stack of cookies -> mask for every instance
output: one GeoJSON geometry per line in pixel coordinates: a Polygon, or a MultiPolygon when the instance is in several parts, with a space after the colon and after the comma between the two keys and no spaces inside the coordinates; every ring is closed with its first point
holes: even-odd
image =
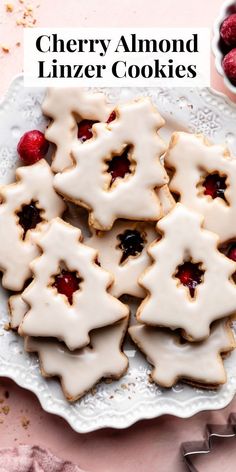
{"type": "Polygon", "coordinates": [[[18,153],[25,165],[16,169],[16,183],[1,187],[0,224],[0,265],[3,287],[13,292],[9,299],[10,327],[24,337],[26,352],[38,352],[42,374],[46,377],[56,376],[60,379],[65,396],[70,402],[79,399],[101,379],[119,379],[128,369],[128,359],[121,349],[127,331],[153,367],[150,379],[163,387],[171,387],[180,379],[191,384],[213,389],[227,381],[223,357],[236,347],[230,324],[236,309],[236,233],[234,227],[236,208],[236,161],[224,147],[209,144],[204,137],[182,132],[174,133],[168,147],[157,133],[165,122],[148,97],[111,107],[102,93],[89,93],[82,89],[48,89],[42,107],[43,112],[50,120],[45,135],[37,130],[25,132],[18,145],[18,153]],[[129,298],[124,302],[123,294],[140,300],[134,321],[130,322],[129,298]],[[88,231],[81,231],[81,207],[85,208],[88,231]],[[52,160],[48,156],[49,141],[52,149],[52,160]]]}

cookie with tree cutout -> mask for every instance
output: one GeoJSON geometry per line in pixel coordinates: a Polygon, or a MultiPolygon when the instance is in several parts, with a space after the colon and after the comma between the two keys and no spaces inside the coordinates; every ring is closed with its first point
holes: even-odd
{"type": "Polygon", "coordinates": [[[103,269],[96,263],[97,253],[94,249],[83,244],[80,230],[64,222],[59,217],[51,221],[47,230],[37,242],[42,251],[42,255],[31,263],[31,268],[34,279],[22,294],[23,300],[29,305],[29,309],[18,329],[22,336],[54,337],[63,340],[70,350],[81,348],[89,343],[89,334],[91,330],[106,326],[128,316],[129,308],[111,295],[107,290],[113,281],[111,274],[103,269]]]}
{"type": "Polygon", "coordinates": [[[204,136],[181,132],[177,132],[172,135],[169,147],[165,156],[165,163],[167,167],[171,168],[174,172],[170,182],[170,189],[179,196],[179,201],[185,205],[190,209],[198,212],[204,216],[204,227],[216,233],[219,237],[221,243],[234,239],[236,239],[236,232],[234,222],[236,218],[236,159],[230,155],[228,149],[223,146],[210,144],[204,136]]]}
{"type": "Polygon", "coordinates": [[[226,373],[222,356],[233,350],[236,346],[234,336],[230,326],[230,320],[221,320],[214,323],[212,327],[210,335],[206,340],[194,343],[184,342],[180,335],[165,329],[149,327],[142,324],[133,326],[129,328],[129,333],[133,341],[146,356],[153,368],[151,375],[152,380],[162,387],[172,387],[180,380],[186,381],[191,384],[207,388],[215,388],[223,384],[227,381],[226,373]]]}
{"type": "MultiPolygon", "coordinates": [[[[26,337],[25,342],[25,350],[28,352],[36,352],[39,356],[42,375],[46,377],[59,377],[61,382],[64,394],[69,401],[75,401],[80,398],[99,381],[104,378],[114,379],[118,379],[124,374],[128,367],[128,360],[122,350],[123,341],[127,330],[128,322],[128,316],[122,320],[112,325],[92,331],[90,338],[90,344],[84,348],[76,350],[72,352],[62,343],[56,340],[41,338],[26,337]]],[[[28,305],[23,300],[20,294],[9,297],[9,305],[10,325],[12,329],[17,330],[25,315],[28,309],[28,305]]]]}
{"type": "Polygon", "coordinates": [[[2,283],[4,287],[11,290],[18,291],[22,289],[26,280],[31,276],[30,263],[39,253],[37,246],[34,239],[38,232],[44,230],[49,221],[53,218],[62,215],[66,208],[64,203],[60,196],[56,193],[53,187],[53,175],[49,166],[44,159],[29,167],[19,167],[16,171],[16,182],[11,184],[0,187],[1,202],[0,209],[0,268],[3,273],[2,283]]]}
{"type": "Polygon", "coordinates": [[[55,172],[60,172],[73,164],[71,156],[71,150],[74,142],[83,143],[93,136],[93,124],[100,122],[106,122],[111,115],[112,107],[107,102],[105,95],[102,93],[92,93],[82,88],[49,88],[42,104],[42,109],[45,115],[49,117],[51,120],[45,134],[47,140],[55,144],[56,148],[53,155],[52,170],[55,172]]]}
{"type": "Polygon", "coordinates": [[[164,143],[157,133],[164,121],[149,99],[145,98],[115,107],[115,119],[108,124],[98,123],[93,126],[93,138],[85,142],[82,146],[74,143],[72,153],[74,166],[55,176],[54,183],[56,190],[67,199],[85,207],[89,210],[89,224],[97,230],[110,230],[116,219],[120,218],[133,220],[156,221],[162,216],[162,209],[159,196],[156,189],[164,186],[168,181],[168,177],[160,159],[166,148],[164,143]]]}
{"type": "Polygon", "coordinates": [[[157,223],[157,231],[162,234],[161,240],[153,243],[149,248],[148,252],[153,260],[152,264],[138,280],[147,291],[148,295],[137,310],[137,317],[138,321],[149,325],[167,327],[174,329],[181,329],[184,337],[193,341],[199,341],[209,336],[210,325],[215,320],[232,315],[236,310],[236,287],[233,281],[232,277],[236,269],[236,264],[218,251],[217,246],[219,242],[218,236],[202,227],[203,219],[199,214],[192,211],[178,202],[174,209],[165,217],[157,223]]]}

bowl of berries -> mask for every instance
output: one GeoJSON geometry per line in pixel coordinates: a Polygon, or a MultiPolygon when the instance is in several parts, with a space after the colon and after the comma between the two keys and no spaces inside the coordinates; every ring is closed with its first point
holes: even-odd
{"type": "Polygon", "coordinates": [[[212,47],[215,58],[215,65],[218,72],[220,74],[224,77],[224,81],[226,85],[231,92],[236,93],[236,1],[228,0],[223,3],[220,13],[214,24],[212,47]]]}

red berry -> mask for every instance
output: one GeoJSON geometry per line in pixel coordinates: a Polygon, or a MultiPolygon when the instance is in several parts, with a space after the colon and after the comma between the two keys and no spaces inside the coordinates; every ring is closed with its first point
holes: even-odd
{"type": "Polygon", "coordinates": [[[81,121],[78,124],[78,140],[79,138],[81,142],[84,142],[92,138],[93,134],[92,129],[93,124],[97,123],[95,122],[97,121],[87,120],[86,119],[81,121]]]}
{"type": "Polygon", "coordinates": [[[65,295],[68,299],[69,303],[72,304],[73,302],[73,293],[78,290],[81,279],[78,278],[75,272],[71,272],[66,270],[61,270],[63,271],[59,274],[55,276],[55,283],[52,285],[55,286],[58,292],[65,295]]]}
{"type": "Polygon", "coordinates": [[[236,12],[225,19],[222,24],[220,30],[220,35],[226,45],[230,46],[236,46],[236,12]]]}
{"type": "Polygon", "coordinates": [[[115,120],[116,118],[116,112],[113,110],[107,120],[107,123],[109,123],[115,120]]]}
{"type": "Polygon", "coordinates": [[[224,57],[222,65],[223,65],[223,68],[226,75],[233,84],[236,84],[236,48],[234,48],[224,57]]]}
{"type": "Polygon", "coordinates": [[[231,244],[228,250],[227,255],[228,257],[234,261],[236,261],[236,243],[232,243],[234,244],[231,244]]]}
{"type": "Polygon", "coordinates": [[[25,133],[21,138],[19,142],[17,147],[17,151],[19,155],[21,160],[27,165],[31,165],[35,163],[46,156],[47,152],[48,152],[49,144],[44,135],[41,131],[37,130],[33,130],[25,133]]]}
{"type": "Polygon", "coordinates": [[[221,177],[219,174],[215,173],[216,174],[211,174],[207,175],[207,176],[203,183],[203,187],[205,188],[204,193],[206,195],[211,196],[213,200],[214,199],[218,197],[225,199],[224,194],[226,187],[226,177],[221,177]]]}
{"type": "Polygon", "coordinates": [[[124,178],[126,174],[131,173],[130,168],[130,161],[127,156],[128,152],[128,150],[124,150],[126,151],[120,156],[114,156],[108,163],[108,171],[111,175],[111,181],[110,186],[118,177],[123,178],[124,178]]]}
{"type": "Polygon", "coordinates": [[[204,273],[199,267],[200,264],[195,264],[191,262],[184,262],[183,264],[178,267],[178,272],[177,270],[176,276],[180,281],[183,285],[188,287],[191,297],[194,297],[195,289],[202,281],[202,276],[204,273]]]}

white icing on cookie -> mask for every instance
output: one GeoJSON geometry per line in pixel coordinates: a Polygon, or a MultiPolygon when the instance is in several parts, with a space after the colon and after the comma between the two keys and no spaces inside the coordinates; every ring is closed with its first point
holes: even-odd
{"type": "Polygon", "coordinates": [[[131,222],[118,220],[114,225],[111,231],[107,232],[98,232],[94,231],[91,237],[86,240],[86,244],[96,249],[99,255],[98,258],[102,266],[114,275],[114,283],[111,287],[110,291],[114,296],[118,298],[122,295],[127,294],[134,296],[143,298],[147,292],[138,284],[138,279],[143,272],[150,264],[151,260],[147,253],[146,248],[150,243],[157,239],[158,236],[155,230],[154,225],[142,222],[131,222]],[[120,247],[121,243],[119,236],[123,236],[132,231],[138,232],[142,242],[142,247],[136,255],[131,255],[122,262],[122,257],[124,253],[120,247]]]}
{"type": "Polygon", "coordinates": [[[123,339],[126,332],[128,322],[128,318],[125,319],[111,326],[93,331],[91,333],[90,345],[74,352],[69,351],[63,344],[56,341],[46,340],[31,338],[26,338],[25,345],[26,352],[38,352],[40,360],[42,375],[47,377],[56,376],[60,377],[64,394],[69,401],[75,401],[81,397],[102,378],[106,378],[119,379],[128,368],[128,359],[121,350],[123,339]]]}
{"type": "Polygon", "coordinates": [[[82,236],[80,230],[56,218],[50,223],[46,232],[38,239],[38,243],[42,250],[42,255],[30,264],[35,279],[25,290],[22,295],[23,300],[27,302],[30,307],[20,326],[19,331],[22,335],[45,337],[55,337],[64,341],[71,350],[82,347],[89,343],[89,334],[91,330],[111,324],[127,316],[129,312],[128,307],[108,293],[107,288],[112,284],[112,275],[94,263],[98,253],[93,249],[81,243],[82,236]],[[71,306],[65,295],[58,293],[57,289],[53,287],[54,277],[65,266],[71,272],[76,271],[82,280],[77,291],[73,295],[73,302],[71,306]]]}
{"type": "Polygon", "coordinates": [[[165,122],[147,97],[127,104],[120,105],[115,109],[116,119],[108,124],[100,123],[93,125],[94,137],[80,145],[74,144],[72,151],[74,162],[74,166],[55,176],[54,182],[56,190],[70,200],[89,209],[90,213],[90,225],[97,229],[104,230],[109,230],[116,219],[120,218],[136,220],[156,220],[163,216],[159,198],[154,189],[167,183],[168,178],[164,168],[159,159],[165,150],[165,145],[157,133],[158,130],[165,122]],[[111,176],[108,172],[108,164],[114,156],[120,155],[131,146],[129,156],[131,173],[126,174],[124,178],[116,178],[110,188],[111,176]]]}
{"type": "Polygon", "coordinates": [[[180,336],[163,329],[154,328],[143,325],[136,325],[129,328],[129,333],[132,339],[146,355],[148,360],[154,367],[151,374],[152,379],[158,384],[164,387],[172,387],[177,381],[181,379],[208,386],[217,386],[225,383],[227,379],[223,361],[219,353],[226,353],[232,350],[236,347],[235,340],[228,321],[221,321],[215,323],[212,328],[209,338],[204,341],[196,343],[181,343],[180,336]]]}
{"type": "Polygon", "coordinates": [[[12,329],[17,330],[22,322],[24,317],[28,310],[28,307],[27,303],[23,301],[21,294],[16,294],[18,295],[13,295],[9,298],[8,305],[9,309],[10,325],[12,329]]]}
{"type": "Polygon", "coordinates": [[[3,276],[2,283],[4,287],[16,291],[21,290],[27,278],[31,277],[31,272],[29,266],[30,262],[37,256],[39,252],[34,242],[34,237],[37,232],[44,229],[49,220],[62,214],[65,209],[65,206],[62,199],[57,195],[52,186],[53,178],[51,170],[46,161],[42,159],[37,163],[31,166],[25,167],[21,167],[16,170],[16,183],[0,187],[0,193],[2,201],[0,208],[0,267],[3,272],[3,276]],[[24,231],[22,227],[19,223],[19,219],[17,215],[21,210],[23,206],[31,203],[32,201],[36,202],[36,205],[41,211],[42,222],[37,225],[35,229],[28,230],[23,240],[24,231]]]}
{"type": "Polygon", "coordinates": [[[52,169],[55,172],[59,172],[72,165],[71,153],[71,149],[74,141],[79,143],[77,136],[77,123],[84,119],[106,122],[112,110],[112,106],[107,104],[105,95],[101,93],[91,93],[82,88],[49,88],[43,101],[42,108],[44,114],[51,118],[52,121],[46,131],[45,135],[48,140],[56,145],[56,150],[53,158],[52,169]]]}
{"type": "Polygon", "coordinates": [[[212,145],[202,136],[181,132],[177,132],[173,134],[165,159],[166,166],[176,169],[170,184],[171,191],[172,190],[180,195],[180,202],[189,208],[198,212],[204,216],[204,227],[219,235],[221,242],[232,239],[236,237],[236,231],[234,223],[236,216],[236,159],[230,156],[229,152],[225,147],[218,145],[212,145]],[[225,176],[227,186],[225,193],[226,203],[221,197],[213,198],[208,195],[204,195],[204,189],[201,184],[207,174],[213,174],[217,173],[221,176],[225,176]]]}
{"type": "Polygon", "coordinates": [[[155,326],[165,326],[173,329],[182,328],[185,336],[197,341],[209,336],[209,326],[213,321],[233,314],[236,310],[236,286],[230,279],[236,268],[236,264],[217,250],[218,236],[202,228],[202,217],[198,214],[189,210],[179,202],[172,211],[157,224],[157,230],[163,234],[162,240],[149,246],[148,252],[155,262],[149,267],[139,281],[147,290],[149,294],[140,306],[137,312],[138,321],[155,326]],[[175,277],[178,266],[189,260],[195,263],[200,263],[204,273],[202,282],[195,288],[195,297],[191,298],[188,289],[175,277]]]}

